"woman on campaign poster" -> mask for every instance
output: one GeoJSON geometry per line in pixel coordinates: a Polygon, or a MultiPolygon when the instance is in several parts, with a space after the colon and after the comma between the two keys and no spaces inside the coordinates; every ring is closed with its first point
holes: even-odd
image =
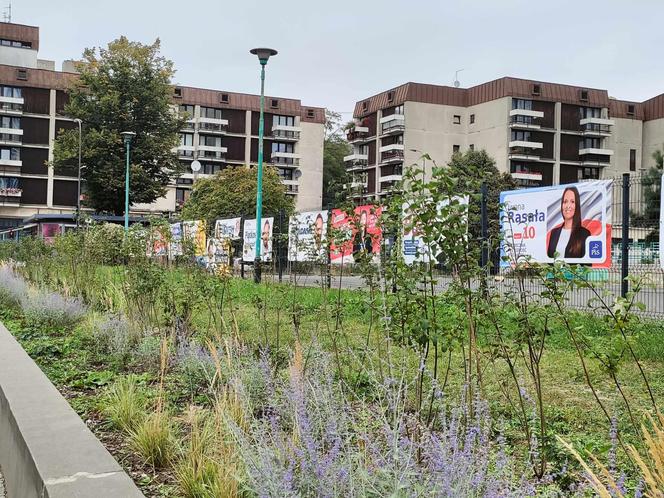
{"type": "Polygon", "coordinates": [[[582,225],[582,219],[580,197],[577,187],[567,187],[563,192],[560,208],[562,219],[562,223],[550,230],[548,236],[547,253],[548,257],[553,258],[556,253],[566,259],[573,259],[584,258],[586,254],[586,241],[591,234],[589,230],[582,225]]]}

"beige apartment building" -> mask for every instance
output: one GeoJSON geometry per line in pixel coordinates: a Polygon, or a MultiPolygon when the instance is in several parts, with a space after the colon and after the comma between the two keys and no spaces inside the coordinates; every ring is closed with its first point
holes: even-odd
{"type": "Polygon", "coordinates": [[[641,103],[614,99],[604,90],[506,77],[469,88],[460,88],[414,83],[407,83],[355,103],[354,126],[348,131],[347,138],[354,150],[344,159],[359,198],[378,199],[387,194],[402,177],[403,168],[417,162],[423,153],[427,153],[440,165],[446,164],[455,152],[485,149],[495,160],[499,170],[508,172],[524,187],[544,186],[576,182],[585,179],[614,177],[626,172],[638,173],[653,165],[652,152],[664,147],[664,94],[641,103]]]}
{"type": "MultiPolygon", "coordinates": [[[[72,61],[64,61],[61,71],[55,71],[55,62],[38,59],[39,27],[0,22],[0,229],[19,226],[23,220],[34,215],[70,215],[76,212],[78,185],[78,170],[55,170],[51,165],[54,140],[61,131],[78,126],[64,111],[67,101],[67,89],[77,77],[72,61]]],[[[173,107],[188,118],[186,126],[181,132],[181,144],[175,151],[187,171],[169,185],[166,196],[149,205],[134,205],[130,210],[132,215],[151,213],[175,214],[188,197],[195,179],[211,175],[227,167],[251,167],[257,162],[260,97],[256,95],[178,86],[173,89],[173,107]],[[195,175],[189,166],[197,159],[203,167],[195,175]]],[[[265,100],[265,163],[277,167],[287,193],[295,198],[296,208],[301,211],[320,209],[322,200],[323,150],[325,109],[303,106],[299,100],[267,96],[265,100]]]]}

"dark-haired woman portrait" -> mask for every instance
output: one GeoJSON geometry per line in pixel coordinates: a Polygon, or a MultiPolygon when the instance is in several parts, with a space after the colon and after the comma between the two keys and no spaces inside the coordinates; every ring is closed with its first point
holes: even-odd
{"type": "Polygon", "coordinates": [[[553,258],[556,253],[566,259],[584,258],[586,250],[586,241],[590,234],[589,230],[582,226],[581,208],[579,192],[576,187],[569,187],[564,190],[561,201],[561,213],[563,220],[562,224],[552,229],[549,233],[549,240],[547,250],[548,257],[553,258]]]}

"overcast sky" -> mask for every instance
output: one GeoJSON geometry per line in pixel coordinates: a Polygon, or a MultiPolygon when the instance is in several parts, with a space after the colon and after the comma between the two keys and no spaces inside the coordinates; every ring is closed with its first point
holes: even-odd
{"type": "Polygon", "coordinates": [[[240,92],[259,93],[258,62],[247,50],[260,45],[277,49],[280,54],[269,62],[265,93],[283,97],[300,98],[305,105],[323,106],[342,112],[351,112],[356,101],[408,81],[450,85],[458,68],[461,85],[467,87],[506,75],[606,89],[617,98],[640,101],[664,92],[663,33],[664,3],[658,0],[550,0],[546,1],[496,0],[471,1],[339,0],[325,3],[315,0],[197,0],[193,1],[151,0],[13,0],[12,22],[40,26],[40,58],[55,60],[58,69],[63,59],[80,57],[83,48],[104,45],[121,35],[146,43],[161,38],[163,54],[175,62],[178,84],[240,92]]]}

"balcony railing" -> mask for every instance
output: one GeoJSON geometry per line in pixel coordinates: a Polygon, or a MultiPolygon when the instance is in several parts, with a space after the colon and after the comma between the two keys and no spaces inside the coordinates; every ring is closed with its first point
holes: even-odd
{"type": "Polygon", "coordinates": [[[291,194],[297,194],[299,191],[299,185],[292,185],[288,184],[290,185],[285,185],[286,189],[286,193],[291,194]]]}
{"type": "Polygon", "coordinates": [[[22,193],[22,189],[21,188],[13,187],[0,187],[0,197],[21,197],[22,193]]]}
{"type": "Polygon", "coordinates": [[[281,125],[272,125],[272,137],[283,140],[292,140],[296,141],[300,139],[301,128],[293,126],[281,125]]]}
{"type": "Polygon", "coordinates": [[[199,132],[206,133],[226,133],[228,125],[226,124],[215,123],[207,122],[199,122],[199,132]]]}
{"type": "Polygon", "coordinates": [[[290,157],[285,157],[275,156],[273,153],[269,161],[273,164],[283,166],[289,166],[294,167],[299,166],[300,162],[300,158],[290,157]]]}
{"type": "Polygon", "coordinates": [[[11,115],[23,115],[23,104],[17,104],[4,102],[0,102],[0,114],[11,115]]]}
{"type": "Polygon", "coordinates": [[[403,150],[390,150],[392,151],[381,153],[381,163],[402,162],[404,159],[404,154],[403,150]]]}
{"type": "Polygon", "coordinates": [[[529,116],[535,118],[544,118],[544,111],[538,111],[530,109],[516,109],[511,109],[509,114],[512,118],[512,116],[529,116]]]}
{"type": "Polygon", "coordinates": [[[369,127],[356,126],[350,129],[347,133],[346,138],[349,143],[360,143],[364,141],[369,135],[369,127]]]}
{"type": "Polygon", "coordinates": [[[403,132],[405,129],[405,118],[403,114],[395,114],[381,118],[380,122],[381,124],[381,132],[383,135],[403,132]]]}
{"type": "Polygon", "coordinates": [[[226,153],[226,148],[216,148],[213,150],[203,149],[201,145],[199,148],[197,157],[210,160],[224,160],[226,153]]]}
{"type": "Polygon", "coordinates": [[[1,159],[0,157],[0,166],[9,166],[22,167],[22,160],[6,159],[1,159]]]}

